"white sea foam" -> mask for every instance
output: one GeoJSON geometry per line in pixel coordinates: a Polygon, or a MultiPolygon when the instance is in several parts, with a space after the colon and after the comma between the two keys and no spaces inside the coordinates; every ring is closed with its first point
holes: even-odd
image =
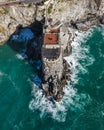
{"type": "Polygon", "coordinates": [[[4,75],[3,72],[0,71],[0,76],[3,76],[4,75]]]}
{"type": "Polygon", "coordinates": [[[16,54],[16,57],[19,59],[23,60],[24,59],[20,54],[16,54]]]}
{"type": "Polygon", "coordinates": [[[72,43],[72,48],[73,50],[71,56],[65,58],[67,61],[71,66],[72,75],[71,76],[71,80],[65,88],[64,86],[64,90],[65,94],[63,98],[60,102],[58,102],[55,104],[53,104],[44,97],[44,95],[42,98],[42,92],[38,90],[37,89],[36,85],[33,85],[33,89],[32,92],[33,98],[30,102],[29,107],[31,110],[36,110],[36,109],[40,110],[40,116],[42,117],[46,116],[46,115],[51,117],[58,121],[63,122],[66,120],[67,112],[68,110],[76,112],[79,111],[83,111],[85,106],[90,100],[90,99],[89,95],[82,93],[80,94],[76,91],[78,90],[74,88],[74,85],[78,83],[78,73],[80,72],[84,74],[87,73],[87,69],[86,67],[94,63],[94,59],[91,55],[87,55],[89,54],[89,48],[87,45],[83,47],[82,46],[82,42],[84,45],[84,43],[87,39],[87,38],[91,36],[93,30],[91,28],[91,30],[85,33],[80,33],[76,32],[77,34],[77,36],[72,43]],[[86,64],[84,65],[79,62],[79,60],[86,61],[86,64]]]}
{"type": "Polygon", "coordinates": [[[16,57],[19,59],[24,60],[22,59],[27,59],[28,58],[26,54],[25,55],[26,50],[25,49],[20,52],[21,53],[16,54],[16,57]]]}

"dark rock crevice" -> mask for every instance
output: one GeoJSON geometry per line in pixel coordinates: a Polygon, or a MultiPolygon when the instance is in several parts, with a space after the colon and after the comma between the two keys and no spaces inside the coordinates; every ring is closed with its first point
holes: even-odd
{"type": "Polygon", "coordinates": [[[98,8],[98,10],[101,4],[102,0],[94,0],[98,8]]]}

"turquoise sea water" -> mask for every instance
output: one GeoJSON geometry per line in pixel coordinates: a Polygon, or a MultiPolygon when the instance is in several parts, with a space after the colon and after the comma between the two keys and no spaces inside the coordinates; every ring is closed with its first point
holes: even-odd
{"type": "Polygon", "coordinates": [[[70,84],[66,87],[67,89],[65,90],[66,94],[63,100],[60,104],[56,104],[56,106],[47,103],[47,100],[43,101],[44,98],[40,99],[39,94],[34,88],[36,86],[32,86],[30,81],[32,76],[35,74],[35,68],[28,63],[24,60],[20,58],[14,50],[7,44],[0,46],[0,130],[59,130],[104,130],[104,27],[96,27],[83,34],[78,34],[77,38],[72,44],[73,49],[73,53],[67,60],[72,62],[73,64],[71,68],[73,73],[72,76],[72,80],[70,84]]]}

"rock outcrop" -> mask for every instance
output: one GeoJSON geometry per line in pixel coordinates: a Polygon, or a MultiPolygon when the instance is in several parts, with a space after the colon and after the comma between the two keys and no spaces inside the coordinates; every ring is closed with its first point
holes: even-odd
{"type": "MultiPolygon", "coordinates": [[[[25,4],[27,5],[15,6],[10,6],[4,7],[0,7],[0,43],[2,43],[7,40],[8,40],[8,39],[12,33],[13,34],[16,30],[16,28],[19,26],[17,25],[22,25],[24,27],[28,26],[35,21],[36,17],[38,17],[36,18],[40,20],[42,19],[42,15],[43,13],[39,7],[37,9],[36,5],[30,4],[32,5],[25,4]],[[38,15],[37,13],[38,11],[38,15]]],[[[0,2],[4,2],[5,1],[0,1],[0,2]]]]}
{"type": "MultiPolygon", "coordinates": [[[[88,30],[91,26],[95,25],[104,24],[104,1],[100,0],[48,0],[42,6],[30,5],[16,6],[12,6],[4,7],[0,8],[0,43],[2,43],[7,40],[10,36],[12,34],[17,30],[18,25],[23,25],[21,26],[26,27],[33,24],[35,20],[39,20],[42,27],[38,24],[38,29],[36,26],[32,26],[31,30],[36,33],[37,31],[39,35],[43,28],[43,24],[41,20],[45,17],[45,23],[43,33],[49,35],[48,32],[53,31],[50,29],[56,29],[54,30],[60,29],[60,33],[59,33],[56,38],[56,32],[54,32],[54,36],[57,41],[58,38],[58,41],[55,46],[49,46],[44,44],[41,51],[41,45],[40,44],[40,48],[36,47],[38,45],[37,42],[39,39],[30,43],[28,48],[26,52],[27,57],[28,55],[28,60],[41,60],[42,57],[45,78],[43,78],[43,89],[41,85],[39,86],[45,91],[43,91],[45,96],[54,102],[54,100],[59,101],[62,99],[64,94],[63,89],[64,87],[70,79],[70,76],[71,72],[69,68],[70,67],[66,62],[64,58],[70,54],[71,52],[71,41],[73,40],[74,36],[75,35],[74,30],[84,31],[88,30]],[[41,54],[42,52],[42,56],[41,58],[41,54]]],[[[52,36],[47,38],[52,40],[52,36]]],[[[41,76],[40,72],[38,75],[41,76]]]]}
{"type": "Polygon", "coordinates": [[[95,2],[98,8],[98,10],[101,4],[102,0],[95,0],[95,2]]]}
{"type": "MultiPolygon", "coordinates": [[[[65,56],[69,56],[69,55],[71,52],[71,43],[73,39],[76,34],[75,33],[76,30],[81,31],[85,31],[92,27],[90,26],[96,25],[103,24],[104,20],[104,13],[103,15],[104,7],[104,2],[96,0],[50,0],[45,2],[45,16],[46,20],[45,25],[45,34],[44,38],[50,31],[54,32],[50,29],[56,29],[56,30],[60,28],[60,32],[58,35],[58,45],[53,45],[55,44],[49,45],[47,45],[47,42],[45,43],[42,50],[43,66],[45,78],[45,84],[43,84],[44,95],[51,101],[54,103],[54,101],[59,101],[63,98],[64,92],[64,88],[68,82],[68,81],[72,80],[70,78],[72,72],[69,69],[72,64],[73,63],[67,64],[67,63],[65,59],[65,56]],[[59,50],[57,49],[61,50],[61,51],[57,51],[59,50]],[[60,56],[59,53],[59,52],[60,52],[60,56]],[[59,44],[59,48],[58,46],[59,44]]],[[[49,36],[48,40],[50,38],[49,36]]],[[[52,41],[52,36],[51,39],[52,41]]],[[[49,44],[51,43],[50,41],[49,44]]]]}
{"type": "Polygon", "coordinates": [[[48,20],[48,22],[47,22],[51,27],[55,25],[58,25],[58,23],[66,24],[66,23],[70,26],[74,26],[74,28],[79,29],[86,30],[93,25],[100,24],[100,23],[104,23],[104,1],[102,0],[71,0],[51,0],[47,2],[46,3],[46,10],[47,8],[46,16],[48,20]]]}
{"type": "MultiPolygon", "coordinates": [[[[104,23],[104,1],[102,0],[61,0],[49,0],[45,2],[45,4],[37,9],[35,5],[31,5],[17,6],[6,7],[0,8],[0,43],[3,42],[8,39],[11,34],[16,30],[16,27],[20,24],[24,25],[22,26],[27,26],[33,22],[35,17],[36,17],[36,12],[38,18],[41,19],[45,11],[48,26],[52,27],[53,26],[57,26],[61,24],[65,24],[76,27],[79,29],[85,30],[89,28],[91,26],[95,24],[104,23]],[[73,20],[73,25],[72,23],[73,20]]],[[[66,33],[64,29],[64,33],[68,34],[66,29],[66,33]]],[[[4,2],[4,0],[1,0],[0,1],[0,2],[4,2]]],[[[7,0],[5,0],[5,1],[9,1],[7,0]]]]}

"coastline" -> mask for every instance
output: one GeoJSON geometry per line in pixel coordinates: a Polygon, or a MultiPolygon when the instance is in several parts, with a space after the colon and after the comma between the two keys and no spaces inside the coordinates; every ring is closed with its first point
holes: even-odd
{"type": "Polygon", "coordinates": [[[4,44],[5,44],[5,43],[7,40],[0,42],[0,46],[4,44]]]}
{"type": "MultiPolygon", "coordinates": [[[[77,44],[74,44],[74,45],[77,50],[73,51],[75,52],[72,51],[72,53],[67,61],[68,61],[70,65],[72,70],[75,72],[73,73],[72,73],[71,77],[71,81],[69,81],[68,85],[64,87],[64,90],[65,94],[62,100],[63,101],[58,102],[57,101],[55,105],[51,102],[47,100],[45,96],[42,97],[42,91],[37,89],[39,87],[37,86],[36,85],[32,83],[33,87],[32,89],[32,93],[33,97],[29,104],[29,109],[32,110],[40,110],[41,114],[39,115],[42,117],[47,114],[51,114],[52,118],[53,118],[58,121],[61,122],[65,122],[67,114],[67,113],[69,106],[72,110],[74,108],[71,106],[75,105],[73,106],[78,109],[77,107],[79,107],[76,105],[82,104],[80,103],[85,104],[81,106],[82,111],[86,105],[90,100],[90,97],[87,95],[83,95],[85,94],[79,95],[77,94],[77,90],[70,85],[70,83],[74,82],[75,85],[78,81],[77,77],[76,76],[78,72],[76,71],[78,70],[73,70],[74,69],[76,68],[76,65],[78,65],[77,60],[75,62],[75,58],[80,58],[80,54],[79,57],[77,57],[80,50],[79,46],[80,46],[79,42],[80,41],[76,41],[76,43],[78,42],[79,45],[77,47],[77,44]],[[80,102],[80,99],[83,99],[84,101],[85,102],[80,102]],[[71,66],[70,62],[72,62],[73,65],[71,66]],[[58,115],[58,112],[62,114],[60,115],[58,115]],[[74,52],[75,54],[73,57],[74,52]],[[61,117],[62,115],[63,117],[63,118],[61,117]],[[78,98],[79,100],[76,99],[78,98]],[[77,51],[78,49],[78,53],[77,51]],[[73,63],[72,61],[73,59],[73,63]],[[86,99],[86,103],[85,101],[86,99]],[[50,103],[50,107],[49,105],[50,103]],[[44,105],[44,109],[43,107],[44,105]]],[[[71,39],[71,43],[69,44],[73,44],[72,42],[75,40],[78,35],[78,30],[76,34],[76,29],[72,30],[70,28],[71,32],[70,30],[72,37],[69,39],[71,39]]],[[[78,40],[81,40],[81,37],[79,37],[78,40]]]]}
{"type": "Polygon", "coordinates": [[[59,102],[53,105],[52,103],[48,101],[44,97],[41,97],[42,92],[38,91],[38,87],[34,84],[31,85],[31,79],[34,75],[34,69],[32,65],[23,59],[20,59],[19,55],[15,52],[6,44],[4,46],[0,46],[0,73],[1,71],[0,78],[0,99],[1,97],[0,103],[0,107],[1,123],[0,128],[8,130],[11,129],[34,130],[32,129],[53,130],[60,129],[64,130],[69,129],[67,130],[73,129],[71,130],[79,129],[77,130],[83,129],[81,130],[88,129],[103,129],[104,127],[103,119],[104,119],[104,90],[103,84],[104,78],[104,49],[104,27],[95,27],[89,30],[80,34],[76,31],[75,37],[77,34],[76,40],[71,44],[73,49],[72,50],[73,54],[69,57],[68,62],[73,61],[73,65],[71,68],[73,72],[71,76],[72,81],[69,86],[69,83],[65,88],[65,95],[60,103],[59,102]],[[36,88],[37,87],[37,91],[36,88]]]}
{"type": "MultiPolygon", "coordinates": [[[[63,43],[61,44],[68,43],[68,46],[72,47],[73,43],[76,39],[76,38],[79,34],[78,33],[79,32],[81,33],[86,32],[91,28],[96,25],[98,26],[99,25],[103,23],[104,22],[103,19],[103,15],[93,14],[90,14],[85,18],[82,17],[82,18],[75,20],[77,19],[72,20],[66,19],[66,21],[65,21],[61,19],[58,24],[58,20],[50,23],[49,21],[51,21],[52,20],[48,20],[48,25],[46,25],[50,27],[48,28],[49,30],[51,26],[52,27],[56,27],[60,26],[61,30],[61,40],[59,40],[63,43]],[[76,32],[77,31],[77,34],[76,32]]],[[[70,82],[72,82],[76,80],[76,77],[75,77],[70,74],[69,73],[70,79],[70,81],[64,84],[63,90],[60,91],[64,93],[65,90],[65,97],[66,96],[67,96],[68,92],[72,90],[73,94],[74,93],[72,97],[68,96],[70,97],[68,97],[69,98],[63,97],[64,94],[61,95],[61,99],[59,103],[56,100],[56,102],[57,107],[60,103],[61,106],[64,110],[65,111],[66,109],[63,104],[64,104],[63,102],[67,103],[65,101],[65,99],[71,98],[75,95],[74,94],[78,92],[75,89],[75,93],[72,89],[70,85],[70,82]],[[71,79],[72,77],[74,78],[72,79],[71,79]],[[68,89],[71,88],[71,90],[68,89]]],[[[48,108],[46,108],[49,103],[50,103],[50,98],[48,102],[47,98],[48,99],[46,96],[44,96],[42,89],[39,89],[39,92],[36,92],[34,97],[38,100],[36,103],[38,103],[38,109],[39,107],[41,108],[40,104],[41,105],[46,105],[44,109],[45,112],[45,110],[50,112],[51,111],[46,109],[48,108]],[[46,101],[46,103],[43,102],[46,101]],[[39,100],[38,99],[39,97],[39,100]],[[42,101],[43,100],[45,101],[42,101]]],[[[30,42],[29,46],[30,50],[29,50],[26,52],[24,52],[30,56],[28,56],[26,58],[27,61],[27,58],[30,64],[30,60],[33,64],[35,62],[31,60],[32,58],[34,59],[39,56],[37,55],[36,57],[36,53],[34,54],[33,55],[34,51],[31,53],[31,47],[33,47],[35,51],[36,48],[34,47],[33,46],[37,45],[34,43],[38,40],[30,42]]],[[[69,71],[71,67],[72,68],[75,68],[77,64],[75,66],[75,63],[71,63],[73,62],[69,60],[68,63],[69,61],[69,71]]],[[[34,77],[33,83],[35,87],[38,86],[37,88],[39,88],[39,86],[35,84],[35,79],[34,77]]],[[[73,52],[72,50],[72,54],[69,56],[73,58],[73,52]]],[[[53,105],[53,104],[50,105],[52,111],[53,105]]],[[[67,56],[66,58],[65,56],[64,59],[68,60],[67,56]]],[[[33,102],[33,108],[34,106],[34,100],[33,102]]],[[[26,55],[23,54],[23,56],[26,56],[26,55]]],[[[41,75],[40,73],[39,71],[39,75],[41,75]]],[[[77,46],[77,45],[78,44],[74,45],[77,46]]],[[[39,60],[42,58],[38,57],[40,58],[39,60]]],[[[49,13],[48,15],[50,16],[49,13]]],[[[57,18],[56,16],[55,19],[57,18]]],[[[47,95],[50,96],[52,95],[47,95]]],[[[75,74],[77,74],[76,72],[75,74]]],[[[62,112],[64,111],[60,111],[62,112]]],[[[53,16],[54,18],[54,15],[53,16]]],[[[47,20],[47,17],[46,18],[47,20]]],[[[76,55],[77,57],[77,54],[76,55]]],[[[76,71],[77,73],[77,70],[76,71]]],[[[41,80],[40,81],[41,83],[41,80]]],[[[31,105],[30,106],[31,108],[31,105]]]]}
{"type": "MultiPolygon", "coordinates": [[[[69,79],[71,83],[71,74],[73,73],[71,72],[70,68],[71,68],[71,67],[73,64],[71,61],[68,63],[68,66],[70,66],[70,67],[68,67],[66,69],[65,68],[63,68],[63,76],[65,76],[67,73],[66,72],[67,72],[67,70],[69,70],[68,72],[70,73],[68,74],[67,79],[65,79],[65,81],[63,80],[63,82],[61,83],[61,80],[59,81],[59,85],[58,82],[56,83],[56,81],[55,81],[55,84],[58,84],[58,86],[60,86],[60,84],[62,85],[62,88],[60,87],[57,89],[57,93],[59,91],[61,92],[61,94],[59,94],[59,100],[57,94],[56,94],[56,96],[54,94],[48,94],[48,96],[45,97],[48,99],[48,97],[51,97],[51,96],[54,97],[55,100],[49,98],[49,100],[52,100],[53,103],[54,103],[54,101],[57,102],[59,101],[60,102],[62,99],[64,95],[64,91],[63,90],[65,86],[66,85],[68,84],[69,79]],[[56,99],[56,97],[58,98],[56,99]],[[63,84],[63,85],[62,84],[63,84]]],[[[73,26],[72,27],[70,27],[67,29],[69,32],[68,33],[70,35],[67,41],[68,42],[68,46],[70,46],[72,48],[72,45],[71,45],[76,38],[77,37],[78,33],[75,32],[83,33],[82,32],[87,32],[84,30],[84,31],[73,28],[73,26]]],[[[67,61],[67,57],[66,56],[62,58],[65,59],[67,61]]],[[[25,59],[25,56],[28,57],[29,57],[24,54],[22,56],[24,56],[24,59],[25,59]]],[[[46,89],[47,93],[48,93],[47,88],[44,88],[44,90],[46,89]]],[[[71,53],[73,53],[73,52],[70,52],[70,57],[72,54],[71,53]]],[[[43,92],[44,93],[43,95],[46,95],[46,92],[43,92]]],[[[33,82],[35,83],[35,77],[33,82]]],[[[67,66],[63,64],[64,67],[67,66]]],[[[17,33],[15,33],[13,35],[15,34],[16,35],[17,33]]],[[[23,29],[26,29],[26,28],[23,28],[23,29]]],[[[29,52],[29,53],[31,53],[29,52]]],[[[41,80],[43,80],[41,79],[41,80]]],[[[39,86],[41,86],[39,85],[39,86]]],[[[88,28],[87,28],[88,29],[88,28]]],[[[20,31],[19,31],[20,32],[20,31]]],[[[35,33],[34,33],[35,34],[35,33]]],[[[12,36],[11,36],[12,37],[12,36]]],[[[31,44],[31,43],[30,43],[31,44]]],[[[41,49],[40,49],[41,50],[41,49]]],[[[31,50],[30,50],[31,51],[31,50]]],[[[36,53],[35,53],[36,54],[36,53]]],[[[68,56],[69,56],[69,55],[68,56]]],[[[27,59],[28,59],[28,58],[27,59]]],[[[39,59],[38,59],[39,60],[39,59]]],[[[39,77],[40,78],[40,77],[39,77]]]]}
{"type": "MultiPolygon", "coordinates": [[[[38,88],[35,84],[31,84],[33,85],[32,93],[33,97],[29,104],[30,111],[31,110],[39,110],[40,112],[40,116],[43,117],[48,114],[54,119],[60,122],[65,122],[67,114],[68,109],[72,110],[72,112],[74,108],[75,109],[82,112],[84,108],[90,101],[90,96],[83,93],[80,96],[78,93],[77,89],[72,86],[77,84],[79,79],[78,80],[78,75],[79,71],[83,71],[83,73],[86,73],[85,67],[84,69],[83,66],[81,66],[78,60],[81,58],[84,58],[85,60],[86,51],[89,51],[88,48],[82,48],[81,45],[82,41],[88,40],[85,38],[88,38],[90,36],[91,30],[90,30],[84,34],[74,30],[74,39],[71,44],[72,44],[72,54],[70,56],[66,57],[65,58],[68,63],[69,63],[70,67],[69,69],[71,69],[72,73],[70,76],[71,80],[67,82],[67,86],[66,84],[63,90],[65,94],[60,102],[55,102],[55,104],[54,104],[48,100],[46,98],[44,95],[41,97],[42,93],[42,91],[37,89],[38,88]],[[84,52],[85,50],[85,54],[83,54],[84,52]],[[79,68],[79,69],[77,68],[78,66],[79,68]],[[80,105],[80,109],[79,107],[80,105]],[[58,114],[59,113],[61,114],[58,114]]],[[[91,65],[94,62],[92,58],[91,65]]],[[[87,56],[86,58],[88,58],[87,56]]],[[[73,33],[73,30],[72,31],[73,33]]]]}

